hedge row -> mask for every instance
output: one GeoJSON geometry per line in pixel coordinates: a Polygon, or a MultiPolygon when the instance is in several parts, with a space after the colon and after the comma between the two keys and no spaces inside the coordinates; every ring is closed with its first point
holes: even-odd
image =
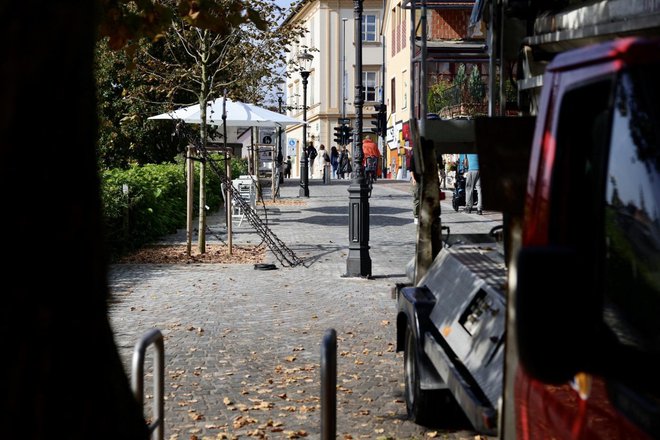
{"type": "MultiPolygon", "coordinates": [[[[128,169],[118,169],[108,170],[101,173],[101,191],[108,248],[111,260],[146,244],[151,243],[184,227],[186,223],[186,187],[185,164],[178,164],[152,164],[132,167],[128,169]]],[[[222,204],[221,180],[212,167],[207,166],[205,175],[206,191],[206,204],[211,212],[217,210],[222,204]]],[[[232,179],[241,174],[246,174],[247,164],[245,160],[232,158],[232,179]]],[[[199,167],[195,166],[194,210],[195,217],[198,211],[199,177],[199,167]]],[[[218,160],[218,165],[224,172],[224,168],[218,160]]]]}

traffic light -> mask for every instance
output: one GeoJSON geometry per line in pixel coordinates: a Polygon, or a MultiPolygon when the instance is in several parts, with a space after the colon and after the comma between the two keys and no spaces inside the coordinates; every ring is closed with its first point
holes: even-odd
{"type": "Polygon", "coordinates": [[[386,126],[387,122],[386,107],[384,104],[380,104],[373,107],[377,110],[377,113],[371,116],[376,120],[371,121],[371,124],[375,126],[370,130],[375,134],[380,137],[385,137],[386,133],[386,126]]]}
{"type": "Polygon", "coordinates": [[[376,119],[369,122],[373,125],[375,126],[370,129],[370,130],[378,136],[380,136],[381,131],[379,115],[378,113],[375,114],[371,116],[376,119]]]}
{"type": "Polygon", "coordinates": [[[336,144],[340,145],[344,145],[343,142],[343,129],[344,125],[339,125],[334,127],[335,135],[334,140],[336,144]]]}
{"type": "Polygon", "coordinates": [[[348,145],[352,143],[353,142],[352,135],[352,131],[350,126],[344,124],[343,129],[343,141],[342,145],[348,145]]]}

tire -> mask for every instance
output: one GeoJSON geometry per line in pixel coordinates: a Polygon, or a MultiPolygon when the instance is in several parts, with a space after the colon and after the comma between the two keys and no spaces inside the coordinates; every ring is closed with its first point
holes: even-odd
{"type": "Polygon", "coordinates": [[[404,353],[405,395],[407,414],[410,420],[417,424],[428,427],[439,427],[443,429],[457,427],[464,429],[469,429],[470,424],[448,389],[422,390],[420,386],[420,355],[425,356],[417,350],[418,342],[409,324],[406,329],[404,353]]]}
{"type": "Polygon", "coordinates": [[[453,198],[452,201],[452,205],[455,211],[458,212],[459,208],[458,202],[456,198],[453,198]]]}
{"type": "Polygon", "coordinates": [[[417,344],[414,333],[409,324],[406,329],[404,355],[405,389],[405,397],[407,412],[409,419],[418,424],[424,425],[429,423],[432,416],[432,407],[430,399],[431,394],[420,388],[419,359],[417,344]]]}

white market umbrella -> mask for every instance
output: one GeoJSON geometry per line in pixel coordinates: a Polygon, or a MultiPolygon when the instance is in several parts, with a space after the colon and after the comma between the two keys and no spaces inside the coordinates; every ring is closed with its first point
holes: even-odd
{"type": "MultiPolygon", "coordinates": [[[[303,121],[254,105],[222,98],[218,98],[207,103],[207,125],[221,126],[223,123],[223,99],[225,102],[227,116],[226,121],[226,126],[245,127],[277,127],[288,125],[303,124],[303,121]]],[[[153,120],[181,120],[187,123],[201,123],[200,106],[196,104],[169,112],[147,118],[153,120]]]]}

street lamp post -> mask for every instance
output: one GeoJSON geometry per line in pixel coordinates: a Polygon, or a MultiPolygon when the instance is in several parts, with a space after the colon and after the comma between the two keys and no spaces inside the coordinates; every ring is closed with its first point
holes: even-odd
{"type": "MultiPolygon", "coordinates": [[[[282,130],[281,125],[278,129],[278,142],[277,161],[277,165],[278,183],[280,184],[284,182],[284,177],[282,171],[283,156],[282,147],[282,130]]],[[[283,99],[284,92],[280,90],[276,93],[278,98],[278,111],[281,115],[282,111],[282,107],[283,99]]]]}
{"type": "Polygon", "coordinates": [[[369,251],[369,232],[370,224],[369,213],[368,190],[364,173],[362,142],[362,113],[364,100],[363,96],[362,71],[362,22],[363,0],[354,0],[354,42],[356,54],[355,69],[355,100],[354,98],[356,121],[353,138],[354,176],[348,189],[349,195],[349,251],[347,259],[347,267],[346,276],[357,277],[371,277],[372,267],[369,251]]]}
{"type": "Polygon", "coordinates": [[[300,160],[300,186],[299,197],[309,197],[308,172],[308,160],[307,137],[307,86],[310,73],[310,67],[313,56],[306,50],[298,55],[298,59],[300,67],[300,73],[302,78],[303,92],[303,133],[302,150],[300,160]]]}

